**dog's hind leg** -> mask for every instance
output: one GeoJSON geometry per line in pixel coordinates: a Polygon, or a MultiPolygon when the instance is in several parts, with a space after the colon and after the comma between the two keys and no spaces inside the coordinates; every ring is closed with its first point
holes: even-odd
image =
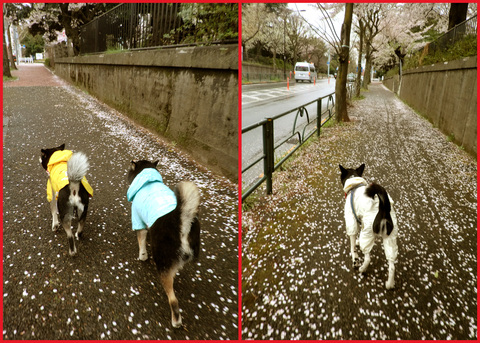
{"type": "Polygon", "coordinates": [[[51,210],[52,216],[52,231],[56,231],[60,225],[58,218],[57,201],[56,199],[52,199],[52,200],[50,203],[51,210]]]}
{"type": "Polygon", "coordinates": [[[76,206],[78,217],[79,218],[77,230],[75,234],[76,239],[79,240],[82,236],[88,210],[89,200],[89,195],[88,193],[82,184],[80,184],[79,187],[78,196],[79,194],[81,200],[76,202],[76,206]]]}
{"type": "Polygon", "coordinates": [[[366,253],[364,257],[364,261],[362,265],[359,269],[360,272],[363,273],[365,272],[368,267],[370,263],[371,257],[370,258],[370,253],[366,253]]]}
{"type": "Polygon", "coordinates": [[[386,289],[390,289],[394,288],[395,284],[394,278],[395,272],[395,267],[394,262],[390,261],[389,260],[388,276],[388,280],[387,280],[385,285],[386,287],[386,289]]]}
{"type": "Polygon", "coordinates": [[[349,236],[350,239],[351,255],[354,269],[358,269],[359,267],[359,258],[356,249],[356,235],[353,235],[349,236]]]}
{"type": "Polygon", "coordinates": [[[397,259],[398,253],[398,249],[396,237],[393,234],[384,238],[383,243],[386,258],[388,262],[388,279],[385,284],[386,288],[390,289],[394,288],[395,284],[394,278],[395,274],[395,263],[397,259]]]}
{"type": "Polygon", "coordinates": [[[73,233],[71,227],[71,220],[72,219],[67,216],[62,220],[62,225],[67,235],[68,242],[69,246],[69,252],[70,256],[74,256],[77,252],[73,233]]]}
{"type": "Polygon", "coordinates": [[[175,269],[163,273],[162,272],[160,276],[162,285],[167,295],[169,301],[171,312],[171,317],[172,325],[175,329],[181,327],[182,323],[182,319],[180,313],[178,302],[173,287],[174,277],[176,273],[175,269]]]}
{"type": "Polygon", "coordinates": [[[83,206],[78,206],[77,209],[77,211],[79,218],[77,230],[75,234],[76,239],[78,240],[82,237],[83,233],[84,225],[85,225],[88,207],[88,202],[82,207],[83,206]]]}
{"type": "Polygon", "coordinates": [[[138,230],[137,232],[137,236],[139,247],[139,255],[138,260],[144,261],[148,259],[148,255],[146,246],[147,242],[147,231],[148,230],[144,229],[142,230],[138,230]]]}

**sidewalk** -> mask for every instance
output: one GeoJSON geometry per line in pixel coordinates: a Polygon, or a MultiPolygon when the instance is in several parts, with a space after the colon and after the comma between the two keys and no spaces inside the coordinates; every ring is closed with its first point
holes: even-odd
{"type": "Polygon", "coordinates": [[[20,65],[20,70],[13,73],[20,80],[4,83],[4,120],[3,175],[3,282],[3,339],[89,340],[186,339],[236,339],[238,335],[238,206],[237,185],[208,171],[179,150],[83,92],[58,79],[41,65],[20,65]],[[128,187],[126,177],[131,159],[159,160],[158,168],[166,185],[172,187],[181,180],[190,180],[197,184],[201,195],[200,215],[202,243],[199,260],[186,265],[175,279],[175,288],[185,327],[172,329],[168,301],[152,259],[145,262],[137,261],[138,247],[136,235],[131,229],[131,206],[126,197],[128,187]],[[87,178],[95,191],[90,203],[83,238],[77,245],[78,255],[73,258],[68,255],[67,238],[62,228],[52,233],[50,208],[45,196],[47,177],[39,162],[41,148],[57,146],[66,142],[66,148],[86,153],[91,165],[87,178]]]}
{"type": "Polygon", "coordinates": [[[242,273],[242,339],[477,339],[477,178],[476,160],[453,144],[427,121],[420,117],[379,83],[374,83],[364,94],[365,100],[355,101],[349,112],[352,122],[323,130],[320,138],[301,150],[283,171],[274,173],[274,194],[260,199],[252,209],[243,213],[242,273]],[[386,188],[394,200],[399,226],[399,256],[396,268],[396,285],[394,291],[386,291],[384,286],[388,270],[381,241],[377,241],[372,253],[372,262],[365,277],[352,270],[344,219],[344,196],[340,180],[339,164],[348,167],[358,167],[362,163],[366,164],[364,176],[368,181],[376,181],[386,188]]]}

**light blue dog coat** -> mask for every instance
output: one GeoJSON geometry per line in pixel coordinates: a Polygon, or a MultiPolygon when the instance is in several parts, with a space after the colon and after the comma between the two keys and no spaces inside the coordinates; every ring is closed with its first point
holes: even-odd
{"type": "Polygon", "coordinates": [[[173,191],[164,184],[162,177],[156,169],[151,168],[147,168],[135,177],[127,192],[127,200],[132,203],[132,230],[140,230],[150,228],[158,218],[167,214],[175,209],[177,205],[176,197],[173,191]]]}

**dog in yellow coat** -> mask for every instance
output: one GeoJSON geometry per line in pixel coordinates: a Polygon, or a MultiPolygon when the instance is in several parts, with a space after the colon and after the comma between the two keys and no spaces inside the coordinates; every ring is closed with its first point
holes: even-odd
{"type": "Polygon", "coordinates": [[[89,168],[89,163],[86,155],[80,152],[73,153],[71,150],[64,150],[65,144],[55,148],[41,150],[41,163],[43,167],[47,172],[48,177],[47,186],[47,198],[50,204],[52,215],[52,230],[54,231],[59,227],[61,223],[67,235],[69,246],[69,255],[74,256],[77,252],[74,237],[71,228],[71,222],[73,218],[78,217],[78,226],[75,236],[78,240],[82,235],[88,208],[89,199],[93,194],[93,189],[89,184],[85,176],[89,168]]]}

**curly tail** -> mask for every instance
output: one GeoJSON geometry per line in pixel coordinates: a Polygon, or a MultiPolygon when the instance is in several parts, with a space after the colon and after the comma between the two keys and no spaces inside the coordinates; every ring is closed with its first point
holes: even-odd
{"type": "Polygon", "coordinates": [[[365,195],[373,199],[374,199],[375,195],[378,195],[379,201],[379,210],[375,218],[373,225],[373,229],[374,233],[378,234],[380,233],[389,235],[393,230],[393,222],[390,214],[391,206],[388,195],[385,189],[381,186],[375,183],[373,183],[367,187],[365,191],[365,195]]]}
{"type": "Polygon", "coordinates": [[[196,185],[193,182],[185,181],[177,184],[174,190],[177,198],[177,207],[180,213],[180,227],[182,236],[188,237],[188,242],[193,252],[194,257],[198,257],[200,248],[200,224],[197,217],[199,208],[200,198],[200,194],[196,185]]]}
{"type": "Polygon", "coordinates": [[[81,152],[75,152],[67,162],[67,172],[68,178],[70,182],[76,183],[80,182],[87,173],[90,167],[87,156],[81,152]]]}

